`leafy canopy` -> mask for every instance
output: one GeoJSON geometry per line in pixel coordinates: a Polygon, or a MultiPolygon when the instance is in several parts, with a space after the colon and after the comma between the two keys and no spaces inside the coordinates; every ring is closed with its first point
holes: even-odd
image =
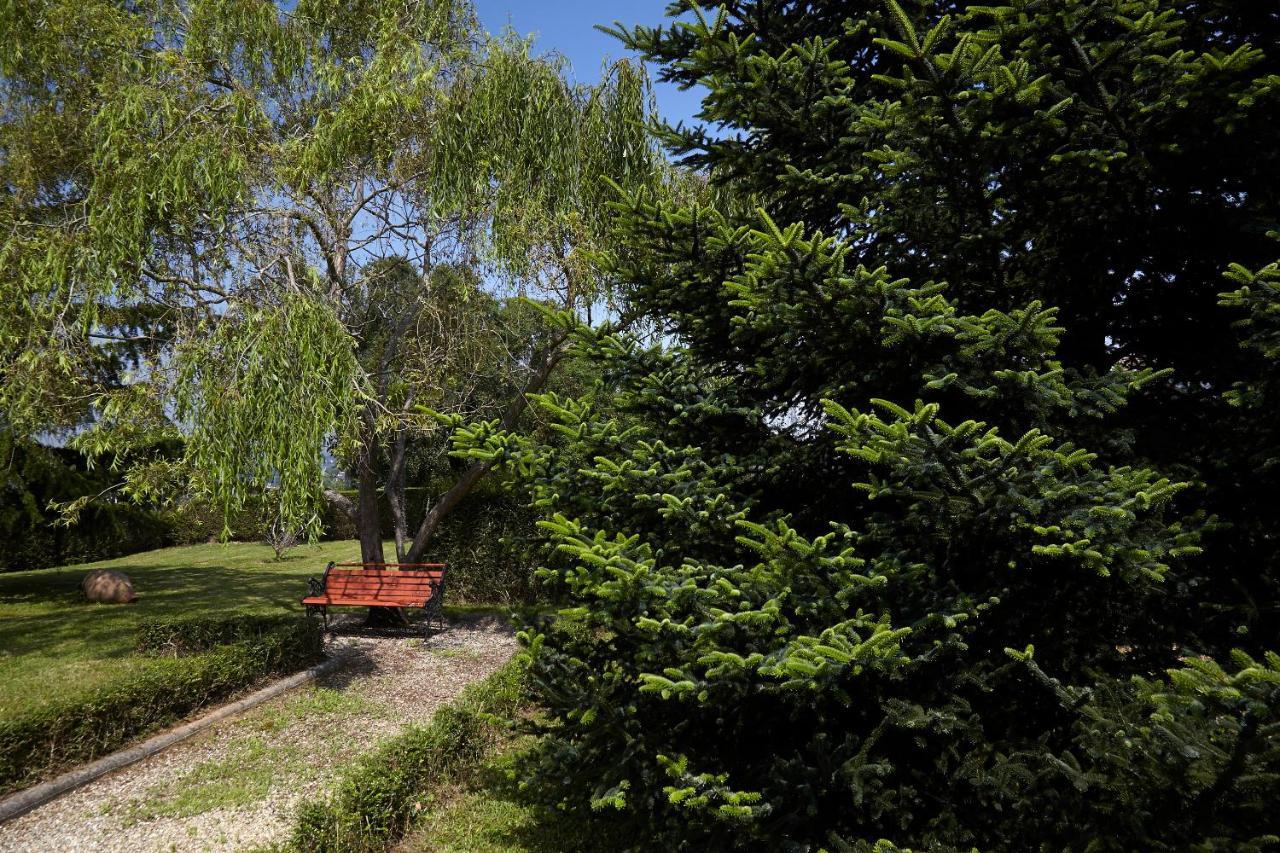
{"type": "Polygon", "coordinates": [[[621,62],[594,88],[566,83],[558,60],[530,56],[528,44],[513,36],[486,37],[467,2],[347,3],[311,0],[285,5],[259,0],[157,0],[134,4],[46,0],[4,8],[0,71],[4,243],[0,248],[0,286],[7,308],[0,322],[0,408],[23,433],[93,424],[75,440],[93,452],[144,445],[140,438],[191,432],[191,451],[181,467],[136,454],[138,497],[162,493],[163,481],[209,493],[231,512],[251,493],[272,485],[285,521],[313,529],[324,451],[346,453],[378,441],[388,418],[352,431],[356,410],[379,407],[379,381],[358,358],[366,270],[397,256],[409,260],[424,283],[438,266],[485,266],[499,278],[571,310],[607,297],[608,285],[585,260],[603,241],[603,175],[632,188],[652,179],[655,154],[642,125],[649,104],[645,78],[635,67],[621,62]]]}

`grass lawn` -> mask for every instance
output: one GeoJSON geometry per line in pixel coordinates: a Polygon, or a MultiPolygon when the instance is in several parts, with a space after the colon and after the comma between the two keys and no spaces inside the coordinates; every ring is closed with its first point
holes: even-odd
{"type": "Polygon", "coordinates": [[[134,654],[135,628],[141,618],[205,614],[268,613],[301,609],[298,600],[306,594],[305,577],[321,574],[327,561],[358,560],[359,549],[356,541],[338,541],[298,547],[277,563],[269,546],[249,543],[209,544],[163,549],[95,563],[58,568],[0,574],[0,719],[19,711],[89,689],[148,667],[164,667],[169,661],[134,654]],[[140,599],[132,605],[101,605],[85,602],[79,587],[82,577],[91,568],[116,568],[130,576],[140,599]]]}
{"type": "Polygon", "coordinates": [[[405,853],[556,853],[569,850],[605,853],[623,848],[621,844],[610,844],[601,832],[603,826],[584,826],[564,817],[542,814],[522,802],[512,777],[513,763],[528,740],[524,739],[493,756],[467,784],[448,791],[419,822],[411,834],[396,849],[405,853]]]}

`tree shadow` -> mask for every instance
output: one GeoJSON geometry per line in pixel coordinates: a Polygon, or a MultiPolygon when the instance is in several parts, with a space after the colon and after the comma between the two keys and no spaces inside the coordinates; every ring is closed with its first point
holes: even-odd
{"type": "Polygon", "coordinates": [[[51,578],[45,582],[24,578],[22,583],[7,583],[0,590],[0,601],[30,605],[48,605],[35,614],[9,615],[0,622],[0,648],[12,655],[49,651],[63,644],[90,647],[92,657],[116,657],[132,653],[137,624],[147,617],[228,616],[251,611],[302,610],[299,601],[305,594],[305,582],[290,591],[278,576],[255,576],[250,572],[207,567],[195,568],[173,566],[149,568],[129,573],[140,596],[137,602],[125,605],[107,605],[88,602],[80,595],[79,578],[51,578]]]}
{"type": "Polygon", "coordinates": [[[355,646],[342,649],[334,654],[343,658],[345,662],[337,669],[318,679],[317,684],[323,687],[341,691],[349,689],[357,679],[378,674],[382,668],[367,649],[355,646]]]}

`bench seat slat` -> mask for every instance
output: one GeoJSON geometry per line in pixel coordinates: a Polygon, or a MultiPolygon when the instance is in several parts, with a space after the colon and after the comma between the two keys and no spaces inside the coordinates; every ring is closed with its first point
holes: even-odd
{"type": "Polygon", "coordinates": [[[324,591],[328,593],[366,592],[375,593],[401,591],[418,593],[423,592],[428,592],[431,588],[426,586],[418,587],[385,586],[387,587],[371,586],[348,587],[331,585],[324,591]]]}
{"type": "Polygon", "coordinates": [[[441,582],[437,580],[412,580],[401,583],[391,580],[330,580],[326,587],[335,588],[349,588],[354,589],[367,587],[372,588],[403,589],[424,589],[441,582]]]}
{"type": "Polygon", "coordinates": [[[411,577],[397,578],[393,576],[369,577],[331,577],[328,582],[329,585],[374,585],[415,586],[428,585],[440,582],[441,577],[411,577]]]}
{"type": "Polygon", "coordinates": [[[440,579],[440,575],[405,575],[398,579],[396,575],[329,575],[329,583],[344,583],[344,581],[369,581],[369,583],[421,584],[440,579]]]}
{"type": "Polygon", "coordinates": [[[410,576],[399,578],[389,575],[368,577],[344,576],[331,577],[328,583],[383,583],[406,584],[416,584],[438,582],[441,577],[419,576],[410,576]]]}
{"type": "Polygon", "coordinates": [[[420,599],[393,599],[383,598],[379,599],[347,598],[331,598],[327,596],[304,598],[302,604],[315,605],[338,605],[376,607],[424,607],[427,601],[420,599]]]}
{"type": "Polygon", "coordinates": [[[353,579],[372,579],[381,580],[392,579],[404,581],[415,580],[427,580],[440,579],[442,573],[407,573],[379,572],[366,574],[350,573],[339,574],[335,572],[330,575],[333,580],[353,579]]]}
{"type": "Polygon", "coordinates": [[[331,587],[323,590],[323,594],[342,597],[359,596],[369,596],[398,595],[417,597],[421,597],[431,593],[430,588],[337,588],[331,587]]]}
{"type": "Polygon", "coordinates": [[[400,587],[411,586],[425,586],[440,582],[438,579],[406,579],[401,581],[383,578],[385,579],[331,579],[327,585],[332,586],[344,585],[361,586],[375,586],[379,585],[400,587]]]}
{"type": "Polygon", "coordinates": [[[428,588],[376,588],[372,587],[350,588],[341,588],[329,587],[323,591],[323,594],[340,597],[363,596],[373,596],[373,597],[398,595],[412,597],[423,597],[431,594],[432,590],[428,588]]]}
{"type": "Polygon", "coordinates": [[[344,576],[379,576],[402,577],[427,576],[439,576],[444,574],[444,570],[432,569],[428,570],[412,569],[389,570],[385,569],[368,569],[364,570],[354,569],[341,569],[335,568],[328,571],[331,576],[339,577],[344,576]]]}
{"type": "Polygon", "coordinates": [[[413,588],[428,588],[440,582],[427,581],[399,583],[387,581],[373,581],[353,582],[338,581],[327,584],[327,588],[394,588],[398,589],[413,588]]]}
{"type": "Polygon", "coordinates": [[[438,581],[405,582],[399,583],[387,581],[370,580],[372,581],[332,581],[325,586],[329,588],[428,588],[439,583],[438,581]]]}

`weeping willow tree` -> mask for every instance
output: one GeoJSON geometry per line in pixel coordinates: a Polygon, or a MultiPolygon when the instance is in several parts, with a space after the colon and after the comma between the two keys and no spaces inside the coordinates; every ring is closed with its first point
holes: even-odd
{"type": "MultiPolygon", "coordinates": [[[[528,395],[541,389],[566,354],[575,322],[592,322],[599,310],[616,320],[619,307],[613,282],[595,265],[595,258],[611,241],[613,225],[610,208],[620,186],[638,190],[669,189],[675,178],[659,159],[646,129],[652,117],[652,102],[644,76],[636,66],[623,61],[605,69],[602,82],[594,87],[570,84],[558,59],[530,56],[528,44],[509,34],[486,45],[483,61],[470,67],[456,86],[457,129],[438,154],[450,159],[471,160],[479,153],[487,168],[481,172],[490,191],[485,210],[494,259],[507,276],[529,288],[543,303],[559,310],[534,338],[536,343],[518,355],[523,381],[494,423],[504,431],[515,427],[527,408],[528,395]]],[[[420,560],[441,522],[492,467],[490,460],[477,460],[426,510],[403,557],[411,561],[420,560]]]]}
{"type": "Polygon", "coordinates": [[[229,514],[267,493],[281,522],[315,534],[319,526],[326,453],[354,472],[359,498],[342,506],[356,519],[364,561],[383,562],[378,493],[390,489],[399,558],[419,559],[443,517],[489,468],[477,463],[418,520],[403,517],[403,472],[395,464],[407,435],[437,425],[445,376],[424,366],[423,353],[465,347],[467,337],[493,331],[440,321],[441,294],[430,285],[439,269],[477,268],[494,287],[538,301],[554,321],[505,362],[512,397],[498,421],[509,429],[561,359],[572,323],[614,314],[611,284],[590,262],[607,238],[611,182],[634,190],[660,180],[660,165],[643,129],[652,103],[642,71],[626,62],[613,65],[596,87],[570,84],[557,58],[531,56],[528,43],[512,35],[486,37],[465,0],[368,1],[154,0],[138,3],[0,0],[0,217],[5,229],[0,254],[0,408],[24,432],[70,429],[78,446],[122,461],[123,492],[141,500],[183,491],[211,497],[229,514]],[[128,455],[128,448],[154,446],[157,436],[181,436],[187,450],[179,461],[128,455]],[[400,282],[393,300],[378,282],[391,270],[400,282]]]}

